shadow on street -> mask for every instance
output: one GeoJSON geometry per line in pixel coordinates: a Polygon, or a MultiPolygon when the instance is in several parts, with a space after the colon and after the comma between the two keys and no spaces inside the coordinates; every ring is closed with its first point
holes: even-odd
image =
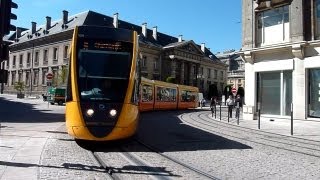
{"type": "Polygon", "coordinates": [[[54,113],[54,111],[49,109],[39,110],[41,109],[36,109],[34,104],[10,101],[2,97],[0,97],[0,122],[19,123],[29,123],[50,122],[63,122],[65,119],[64,114],[62,114],[54,113]]]}

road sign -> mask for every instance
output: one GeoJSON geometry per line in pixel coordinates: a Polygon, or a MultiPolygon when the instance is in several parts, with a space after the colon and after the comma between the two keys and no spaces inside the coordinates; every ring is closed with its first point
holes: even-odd
{"type": "Polygon", "coordinates": [[[53,74],[52,73],[48,73],[46,76],[47,80],[51,80],[53,78],[53,74]]]}
{"type": "Polygon", "coordinates": [[[232,90],[232,93],[236,94],[235,93],[237,92],[236,88],[232,88],[231,92],[232,90]]]}

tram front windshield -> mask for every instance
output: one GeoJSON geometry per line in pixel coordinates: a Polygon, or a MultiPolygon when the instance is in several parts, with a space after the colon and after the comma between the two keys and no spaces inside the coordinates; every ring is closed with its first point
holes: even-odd
{"type": "Polygon", "coordinates": [[[130,53],[126,52],[103,51],[95,50],[89,50],[81,49],[78,54],[78,75],[79,79],[78,82],[81,100],[102,101],[118,102],[123,102],[124,100],[128,84],[129,75],[130,71],[131,63],[130,53]]]}

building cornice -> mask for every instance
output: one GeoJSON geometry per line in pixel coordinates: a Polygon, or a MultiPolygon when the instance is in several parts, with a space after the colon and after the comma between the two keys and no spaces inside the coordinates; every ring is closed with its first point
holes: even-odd
{"type": "MultiPolygon", "coordinates": [[[[305,47],[310,43],[307,41],[302,41],[298,42],[295,42],[276,44],[259,47],[251,49],[247,49],[242,51],[239,51],[238,54],[246,61],[244,62],[254,63],[254,57],[256,54],[260,54],[276,52],[287,51],[292,53],[294,57],[301,59],[305,58],[304,57],[304,47],[305,47]]],[[[320,46],[320,41],[318,43],[320,46]]]]}

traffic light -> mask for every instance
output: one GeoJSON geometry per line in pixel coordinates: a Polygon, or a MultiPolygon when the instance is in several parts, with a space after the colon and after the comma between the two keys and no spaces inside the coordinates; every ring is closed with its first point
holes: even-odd
{"type": "Polygon", "coordinates": [[[2,44],[2,47],[0,44],[0,62],[3,60],[8,60],[9,58],[9,45],[7,44],[2,44]]]}
{"type": "Polygon", "coordinates": [[[0,83],[7,83],[8,75],[8,71],[3,69],[0,69],[0,83]]]}
{"type": "Polygon", "coordinates": [[[0,36],[1,40],[3,36],[9,34],[11,30],[12,31],[15,31],[16,29],[16,27],[10,23],[11,19],[16,20],[17,18],[17,16],[16,15],[11,13],[11,8],[18,8],[18,5],[10,0],[0,0],[0,32],[1,38],[0,36]]]}

